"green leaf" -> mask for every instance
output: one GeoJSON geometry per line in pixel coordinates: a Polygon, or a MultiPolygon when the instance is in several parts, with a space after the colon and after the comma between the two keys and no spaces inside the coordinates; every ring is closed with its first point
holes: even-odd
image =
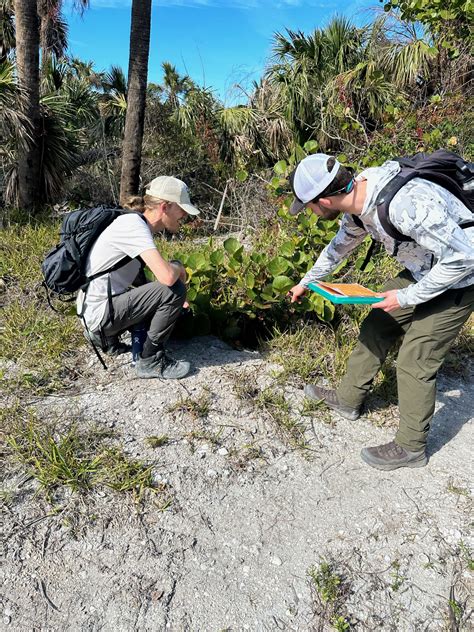
{"type": "Polygon", "coordinates": [[[269,262],[268,267],[269,272],[274,276],[280,275],[287,271],[289,267],[289,262],[285,258],[281,257],[276,257],[269,262]]]}
{"type": "Polygon", "coordinates": [[[282,294],[286,294],[294,285],[293,280],[286,276],[280,275],[275,278],[272,283],[274,289],[278,292],[282,294]]]}
{"type": "Polygon", "coordinates": [[[255,277],[253,273],[249,272],[246,275],[245,279],[247,287],[247,288],[251,289],[254,288],[255,284],[255,277]]]}
{"type": "Polygon", "coordinates": [[[269,284],[268,284],[266,285],[265,285],[261,293],[261,297],[264,301],[268,302],[269,301],[274,301],[273,292],[273,286],[269,284]]]}
{"type": "Polygon", "coordinates": [[[195,271],[204,269],[208,266],[207,261],[204,255],[200,253],[194,253],[189,256],[187,263],[187,267],[188,267],[195,271]]]}
{"type": "Polygon", "coordinates": [[[449,20],[454,18],[455,16],[455,14],[451,11],[444,9],[443,9],[439,11],[439,13],[440,17],[444,20],[449,20]]]}
{"type": "Polygon", "coordinates": [[[274,168],[274,172],[278,175],[282,175],[285,174],[288,166],[285,160],[281,160],[275,164],[273,170],[274,168]]]}
{"type": "Polygon", "coordinates": [[[236,172],[236,178],[241,182],[245,182],[243,181],[247,180],[248,176],[249,175],[247,171],[242,169],[236,172]]]}
{"type": "Polygon", "coordinates": [[[313,153],[317,151],[319,147],[319,145],[317,141],[313,140],[308,140],[303,146],[304,150],[308,153],[313,153]]]}
{"type": "Polygon", "coordinates": [[[257,252],[253,252],[251,255],[251,260],[257,264],[261,264],[264,260],[266,258],[262,254],[257,252]]]}
{"type": "Polygon", "coordinates": [[[200,309],[204,311],[208,311],[210,303],[210,297],[208,294],[204,293],[199,293],[196,297],[194,302],[200,309]]]}
{"type": "Polygon", "coordinates": [[[292,257],[294,254],[295,250],[295,246],[293,242],[291,241],[286,241],[281,245],[279,249],[281,254],[286,257],[292,257]]]}
{"type": "MultiPolygon", "coordinates": [[[[356,269],[361,270],[362,264],[363,264],[365,260],[365,256],[360,256],[362,257],[358,257],[354,265],[356,269]]],[[[369,261],[366,266],[365,271],[367,273],[373,270],[374,266],[373,262],[369,261]]]]}
{"type": "Polygon", "coordinates": [[[239,242],[236,238],[232,237],[227,239],[226,239],[223,244],[226,251],[231,255],[235,253],[240,247],[240,243],[239,242]]]}
{"type": "Polygon", "coordinates": [[[306,153],[300,145],[296,145],[294,149],[294,155],[295,163],[300,161],[304,159],[306,157],[306,153]]]}
{"type": "Polygon", "coordinates": [[[237,262],[241,264],[243,259],[243,255],[244,247],[240,246],[237,250],[236,249],[230,257],[230,261],[232,261],[232,264],[235,269],[235,262],[237,262]]]}
{"type": "Polygon", "coordinates": [[[224,250],[217,250],[213,252],[212,252],[210,256],[210,260],[213,265],[216,266],[222,265],[224,261],[224,250]]]}

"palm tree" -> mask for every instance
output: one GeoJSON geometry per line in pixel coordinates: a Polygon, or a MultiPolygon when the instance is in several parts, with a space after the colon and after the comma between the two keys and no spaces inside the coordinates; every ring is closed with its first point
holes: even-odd
{"type": "MultiPolygon", "coordinates": [[[[16,198],[20,205],[32,209],[38,207],[41,200],[56,192],[63,176],[73,165],[70,148],[75,146],[71,127],[63,127],[57,115],[50,117],[53,107],[62,109],[63,114],[71,111],[69,105],[61,100],[56,102],[43,98],[43,106],[40,101],[40,79],[39,54],[40,42],[43,47],[43,59],[45,70],[50,66],[50,52],[58,56],[65,50],[67,29],[61,17],[62,0],[14,0],[13,4],[16,32],[16,52],[18,85],[20,92],[19,111],[28,122],[30,136],[26,143],[18,143],[17,158],[16,186],[9,190],[17,192],[16,198]],[[54,169],[51,164],[53,157],[50,150],[47,151],[48,134],[50,141],[56,140],[55,148],[57,152],[54,169]]],[[[54,83],[56,88],[62,81],[61,70],[58,66],[47,80],[54,83]]],[[[77,0],[76,5],[83,10],[88,6],[88,0],[77,0]]]]}
{"type": "Polygon", "coordinates": [[[121,181],[120,188],[120,202],[125,202],[130,196],[138,194],[141,162],[142,143],[147,90],[147,82],[152,0],[133,0],[132,10],[128,82],[127,108],[123,146],[121,181]]]}
{"type": "Polygon", "coordinates": [[[0,188],[3,192],[3,199],[14,199],[17,189],[16,151],[19,144],[24,144],[30,139],[28,121],[18,109],[19,92],[15,76],[15,65],[8,60],[4,60],[0,65],[0,188]]]}
{"type": "Polygon", "coordinates": [[[323,149],[331,145],[337,146],[373,129],[382,121],[387,106],[404,99],[414,99],[421,93],[416,84],[419,76],[429,76],[435,49],[418,37],[415,28],[403,24],[391,27],[385,14],[368,26],[359,29],[344,17],[336,17],[323,29],[316,29],[311,35],[290,31],[285,35],[279,33],[275,35],[273,51],[275,62],[267,70],[267,77],[279,94],[285,117],[300,144],[311,138],[318,140],[323,149]]]}
{"type": "Polygon", "coordinates": [[[328,85],[334,77],[354,67],[363,58],[363,43],[366,30],[356,27],[346,18],[336,16],[325,29],[315,29],[312,34],[306,35],[300,31],[287,31],[286,36],[280,33],[276,33],[273,49],[274,64],[268,68],[266,75],[269,80],[278,91],[284,108],[285,117],[295,134],[298,142],[303,143],[314,135],[321,126],[321,101],[325,102],[324,93],[328,85]]]}
{"type": "Polygon", "coordinates": [[[41,133],[39,62],[39,23],[36,0],[14,0],[16,31],[16,49],[18,82],[23,98],[21,98],[19,110],[28,121],[31,128],[31,137],[28,142],[18,148],[18,201],[21,206],[31,209],[38,205],[40,197],[39,181],[40,177],[41,155],[38,143],[41,133]]]}
{"type": "Polygon", "coordinates": [[[168,62],[163,62],[162,67],[164,75],[163,78],[162,93],[165,97],[165,101],[170,105],[173,111],[176,111],[179,107],[181,98],[186,95],[188,91],[196,87],[188,75],[180,75],[175,66],[168,62]]]}
{"type": "Polygon", "coordinates": [[[102,92],[99,97],[99,101],[101,114],[101,129],[106,138],[117,138],[123,136],[127,109],[127,81],[123,71],[119,66],[111,66],[110,70],[104,73],[101,78],[100,87],[102,92]]]}
{"type": "Polygon", "coordinates": [[[258,83],[254,83],[247,105],[221,109],[218,113],[220,124],[222,129],[221,154],[223,159],[235,166],[244,166],[248,168],[265,167],[275,163],[279,159],[287,155],[290,151],[292,140],[292,134],[285,117],[278,90],[267,80],[263,79],[258,83]]]}
{"type": "Polygon", "coordinates": [[[9,53],[15,46],[15,32],[13,14],[13,4],[12,0],[0,0],[0,63],[5,61],[9,53]]]}
{"type": "MultiPolygon", "coordinates": [[[[52,54],[57,58],[62,57],[65,53],[68,44],[67,40],[68,32],[67,24],[62,14],[63,0],[37,0],[38,4],[38,14],[40,18],[40,44],[42,51],[44,61],[52,54]]],[[[89,0],[75,0],[74,5],[77,10],[82,13],[89,5],[89,0]]]]}
{"type": "Polygon", "coordinates": [[[58,0],[37,0],[38,6],[38,14],[40,18],[40,45],[42,52],[43,63],[48,60],[52,53],[57,58],[62,57],[67,47],[67,36],[68,32],[67,25],[62,16],[61,9],[61,2],[58,0]]]}

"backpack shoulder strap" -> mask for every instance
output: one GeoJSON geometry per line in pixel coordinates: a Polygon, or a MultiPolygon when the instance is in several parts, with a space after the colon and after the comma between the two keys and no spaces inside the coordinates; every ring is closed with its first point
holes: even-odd
{"type": "MultiPolygon", "coordinates": [[[[87,276],[87,282],[81,289],[87,288],[91,281],[95,280],[95,279],[115,271],[126,265],[134,259],[127,255],[126,255],[115,264],[109,268],[105,270],[92,275],[87,276]]],[[[122,211],[115,219],[126,214],[131,214],[138,215],[146,224],[146,219],[142,213],[134,212],[122,211]]],[[[145,267],[144,261],[140,261],[141,268],[145,267]]],[[[138,260],[138,257],[134,258],[138,260]]]]}
{"type": "Polygon", "coordinates": [[[401,242],[409,242],[414,240],[411,237],[404,235],[397,230],[390,220],[389,215],[389,210],[390,204],[397,192],[411,180],[420,175],[416,169],[408,167],[402,167],[399,173],[387,183],[379,193],[376,199],[376,207],[379,220],[385,232],[395,240],[401,242]]]}
{"type": "Polygon", "coordinates": [[[365,226],[364,226],[363,222],[358,215],[354,215],[354,213],[351,217],[354,222],[358,227],[364,229],[365,231],[365,226]]]}

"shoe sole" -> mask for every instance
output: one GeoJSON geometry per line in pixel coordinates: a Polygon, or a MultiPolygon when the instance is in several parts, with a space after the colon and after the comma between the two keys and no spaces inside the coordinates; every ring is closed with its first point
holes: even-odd
{"type": "Polygon", "coordinates": [[[188,370],[188,372],[180,376],[168,377],[161,375],[155,374],[157,375],[140,375],[137,371],[137,377],[141,379],[164,379],[166,380],[181,379],[187,376],[189,372],[188,370]]]}
{"type": "Polygon", "coordinates": [[[358,413],[345,413],[335,408],[333,408],[326,403],[328,402],[324,402],[328,407],[342,417],[346,419],[351,421],[355,421],[360,418],[361,415],[358,413]]]}
{"type": "Polygon", "coordinates": [[[404,467],[413,468],[418,468],[426,466],[429,460],[425,457],[421,460],[401,463],[387,463],[383,464],[379,463],[375,463],[370,460],[370,457],[366,457],[362,450],[360,455],[363,461],[370,466],[376,469],[383,471],[389,471],[397,469],[404,467]]]}

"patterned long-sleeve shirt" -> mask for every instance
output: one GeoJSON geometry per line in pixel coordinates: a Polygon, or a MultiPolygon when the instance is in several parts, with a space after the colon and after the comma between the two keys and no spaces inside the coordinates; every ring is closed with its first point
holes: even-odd
{"type": "Polygon", "coordinates": [[[367,183],[366,199],[360,216],[365,228],[358,227],[350,214],[344,214],[338,233],[323,250],[314,265],[299,283],[304,286],[313,281],[322,279],[333,272],[342,260],[358,247],[368,234],[375,240],[382,243],[389,255],[394,256],[412,275],[417,282],[406,288],[398,291],[397,296],[401,307],[413,306],[430,300],[448,289],[465,287],[474,284],[474,227],[461,229],[460,224],[473,221],[473,213],[453,195],[438,185],[416,177],[405,185],[394,197],[389,208],[390,221],[399,232],[412,238],[413,242],[397,242],[385,232],[378,218],[375,202],[379,192],[398,172],[400,168],[397,162],[389,161],[380,167],[369,168],[361,173],[357,179],[365,179],[367,183]]]}

